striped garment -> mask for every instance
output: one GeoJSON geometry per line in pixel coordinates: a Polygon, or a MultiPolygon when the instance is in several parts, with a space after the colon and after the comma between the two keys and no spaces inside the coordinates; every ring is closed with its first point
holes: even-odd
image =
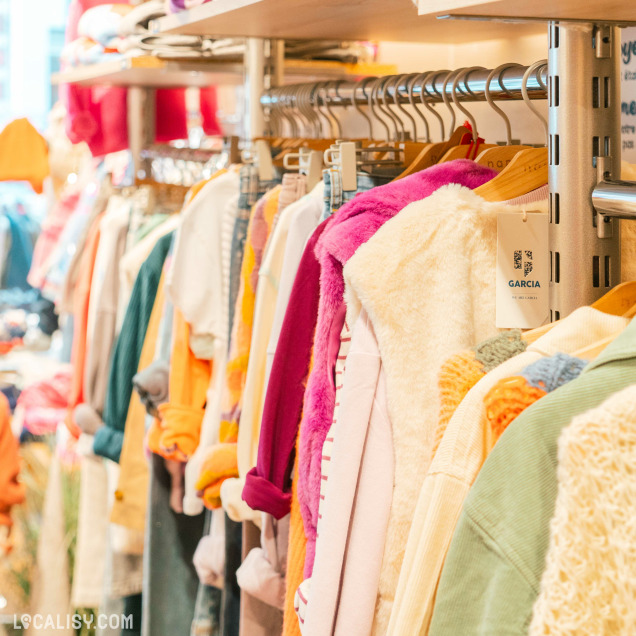
{"type": "MultiPolygon", "coordinates": [[[[325,508],[325,501],[327,486],[330,470],[331,458],[334,439],[334,427],[337,422],[347,356],[351,345],[352,332],[346,319],[341,332],[339,352],[335,367],[335,404],[333,418],[323,446],[321,465],[320,499],[316,538],[319,539],[322,521],[322,515],[325,508]]],[[[302,629],[306,614],[311,587],[311,577],[303,581],[296,592],[294,606],[302,629]]]]}

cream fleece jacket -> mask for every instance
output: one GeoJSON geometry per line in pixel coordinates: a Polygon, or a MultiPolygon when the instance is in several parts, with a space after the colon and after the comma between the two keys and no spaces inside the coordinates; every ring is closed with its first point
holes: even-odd
{"type": "MultiPolygon", "coordinates": [[[[392,425],[395,454],[395,485],[383,559],[373,633],[386,635],[390,615],[417,497],[432,459],[432,447],[439,409],[437,376],[441,365],[449,355],[495,334],[495,288],[497,213],[520,209],[503,203],[488,203],[469,189],[456,185],[442,187],[425,200],[412,203],[391,219],[365,244],[361,246],[344,268],[349,314],[360,306],[366,309],[375,332],[386,373],[388,412],[392,425]]],[[[533,204],[534,209],[546,212],[547,204],[533,204]]]]}
{"type": "Polygon", "coordinates": [[[527,366],[542,358],[551,356],[558,352],[573,354],[579,349],[620,331],[627,325],[629,319],[604,314],[587,306],[575,311],[528,347],[526,351],[504,362],[481,379],[468,393],[458,407],[450,421],[420,490],[407,544],[387,634],[398,636],[411,632],[421,634],[428,633],[439,577],[454,530],[468,492],[492,447],[486,424],[487,419],[484,397],[500,380],[517,375],[527,366]]]}
{"type": "Polygon", "coordinates": [[[598,407],[574,418],[561,434],[558,443],[558,490],[545,568],[529,631],[530,636],[576,634],[582,636],[605,634],[628,636],[636,632],[636,558],[634,548],[636,513],[636,481],[634,474],[636,459],[636,385],[631,385],[610,397],[598,407]]]}

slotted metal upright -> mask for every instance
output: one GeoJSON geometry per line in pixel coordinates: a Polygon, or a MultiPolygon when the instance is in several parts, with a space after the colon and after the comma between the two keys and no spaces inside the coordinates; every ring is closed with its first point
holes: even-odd
{"type": "Polygon", "coordinates": [[[620,281],[620,238],[619,224],[616,220],[598,215],[592,201],[592,193],[599,180],[599,170],[606,179],[618,179],[620,175],[620,35],[617,27],[587,23],[551,22],[549,27],[548,83],[549,93],[549,183],[551,290],[550,306],[553,321],[565,316],[576,308],[594,301],[620,281]]]}

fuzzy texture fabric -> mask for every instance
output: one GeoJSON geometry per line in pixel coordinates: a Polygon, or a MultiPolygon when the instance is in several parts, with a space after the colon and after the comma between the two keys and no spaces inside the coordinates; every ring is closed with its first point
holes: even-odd
{"type": "Polygon", "coordinates": [[[636,385],[632,385],[613,396],[596,408],[576,417],[560,436],[558,444],[558,491],[555,511],[551,524],[551,536],[540,593],[535,603],[529,636],[554,635],[591,636],[601,634],[627,636],[636,633],[636,551],[634,547],[636,532],[636,481],[633,476],[636,459],[636,385]]]}
{"type": "Polygon", "coordinates": [[[322,449],[327,432],[332,422],[335,402],[334,373],[344,315],[341,310],[344,302],[343,267],[361,245],[368,241],[382,226],[410,203],[427,197],[444,185],[455,183],[475,188],[491,179],[497,173],[468,160],[459,160],[435,166],[404,179],[384,185],[358,195],[336,213],[320,238],[315,249],[320,265],[320,296],[313,354],[314,366],[308,380],[300,432],[299,455],[299,498],[308,541],[305,574],[310,577],[313,565],[320,491],[322,449]]]}
{"type": "Polygon", "coordinates": [[[486,374],[503,362],[515,355],[524,351],[527,345],[521,338],[521,331],[516,329],[499,334],[470,349],[455,354],[445,361],[440,370],[439,379],[440,403],[440,412],[433,450],[434,455],[440,443],[449,422],[458,406],[473,386],[486,374]]]}
{"type": "MultiPolygon", "coordinates": [[[[488,203],[466,188],[450,184],[424,200],[411,204],[379,230],[373,238],[361,247],[344,269],[348,285],[347,303],[349,312],[362,305],[373,323],[386,373],[388,410],[393,429],[395,456],[395,481],[392,506],[387,533],[373,634],[386,634],[389,617],[418,493],[431,461],[439,408],[438,376],[441,365],[451,354],[495,334],[495,289],[497,214],[516,210],[505,203],[488,203]]],[[[535,206],[545,211],[546,203],[535,206]]]]}
{"type": "Polygon", "coordinates": [[[529,406],[550,392],[578,376],[588,362],[564,353],[558,353],[552,356],[533,363],[524,369],[519,376],[510,377],[499,381],[488,393],[484,399],[487,425],[495,440],[499,438],[509,424],[529,406]]]}

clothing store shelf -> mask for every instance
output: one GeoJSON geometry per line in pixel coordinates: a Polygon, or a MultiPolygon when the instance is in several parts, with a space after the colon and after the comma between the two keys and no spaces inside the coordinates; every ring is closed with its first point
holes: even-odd
{"type": "Polygon", "coordinates": [[[54,74],[52,78],[52,84],[69,83],[87,85],[109,85],[165,88],[170,87],[202,87],[221,84],[242,84],[243,65],[239,63],[231,63],[208,61],[170,61],[151,56],[139,56],[108,61],[90,65],[78,66],[67,71],[54,74]]]}
{"type": "MultiPolygon", "coordinates": [[[[136,86],[157,88],[178,87],[203,87],[213,85],[241,84],[243,80],[244,66],[241,62],[193,61],[175,61],[160,59],[153,56],[139,56],[77,67],[64,72],[54,74],[52,80],[54,84],[69,83],[87,85],[136,86]]],[[[343,79],[396,73],[394,65],[378,64],[349,64],[332,61],[285,60],[285,77],[294,82],[310,81],[317,79],[343,79]]]]}
{"type": "Polygon", "coordinates": [[[636,10],[633,3],[622,0],[570,0],[535,0],[531,2],[523,0],[419,0],[419,14],[426,16],[438,16],[446,14],[460,16],[476,16],[492,18],[518,18],[548,20],[559,19],[626,23],[636,23],[636,10]]]}
{"type": "Polygon", "coordinates": [[[264,0],[214,0],[197,7],[170,15],[151,22],[151,30],[155,32],[219,36],[242,36],[267,38],[405,41],[455,43],[501,38],[507,38],[545,32],[545,25],[527,24],[514,25],[484,22],[469,22],[459,28],[454,24],[431,17],[418,18],[416,6],[412,0],[365,0],[359,3],[348,0],[264,0]]]}

